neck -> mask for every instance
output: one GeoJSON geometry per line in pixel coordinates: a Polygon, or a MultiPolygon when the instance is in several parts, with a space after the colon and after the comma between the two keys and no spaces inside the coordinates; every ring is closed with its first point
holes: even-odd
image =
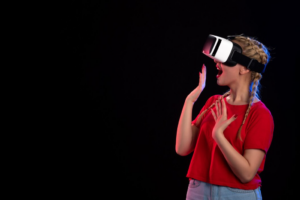
{"type": "Polygon", "coordinates": [[[249,100],[250,96],[249,87],[251,83],[251,73],[243,73],[245,74],[241,74],[237,80],[228,85],[230,89],[230,94],[227,98],[227,102],[233,104],[240,105],[244,104],[248,104],[250,99],[249,100]]]}
{"type": "Polygon", "coordinates": [[[249,102],[250,95],[248,91],[248,95],[247,93],[241,93],[235,90],[231,89],[230,91],[230,95],[227,98],[228,103],[235,104],[248,104],[249,102]]]}
{"type": "Polygon", "coordinates": [[[248,104],[249,102],[250,95],[249,88],[249,84],[237,84],[239,85],[231,86],[230,89],[230,95],[227,97],[227,101],[232,104],[248,104]]]}

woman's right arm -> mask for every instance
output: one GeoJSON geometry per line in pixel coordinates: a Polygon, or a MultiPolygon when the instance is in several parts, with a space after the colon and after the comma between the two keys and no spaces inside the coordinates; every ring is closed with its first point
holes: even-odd
{"type": "Polygon", "coordinates": [[[198,98],[201,93],[205,87],[206,77],[206,68],[204,64],[202,68],[202,73],[199,72],[199,84],[187,97],[184,104],[179,121],[177,129],[176,140],[176,144],[175,149],[177,154],[184,156],[190,154],[194,149],[196,142],[199,130],[196,126],[192,125],[192,111],[194,103],[198,98]]]}
{"type": "Polygon", "coordinates": [[[186,100],[183,107],[179,121],[177,129],[176,142],[176,153],[182,156],[185,156],[191,153],[194,149],[199,129],[195,126],[191,124],[192,120],[192,110],[194,102],[190,101],[186,99],[186,100]]]}

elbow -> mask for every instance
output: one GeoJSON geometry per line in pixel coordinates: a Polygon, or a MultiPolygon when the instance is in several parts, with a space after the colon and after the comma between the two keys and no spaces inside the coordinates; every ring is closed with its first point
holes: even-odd
{"type": "Polygon", "coordinates": [[[176,147],[175,150],[177,154],[181,156],[185,156],[189,154],[188,152],[184,151],[183,150],[176,147]]]}
{"type": "Polygon", "coordinates": [[[178,149],[176,148],[175,150],[178,155],[183,156],[184,156],[183,152],[182,152],[178,149]]]}
{"type": "Polygon", "coordinates": [[[176,151],[177,154],[181,156],[185,156],[188,155],[181,152],[176,151]]]}
{"type": "Polygon", "coordinates": [[[240,178],[241,183],[245,184],[251,181],[250,179],[246,179],[242,178],[241,180],[240,178]]]}
{"type": "Polygon", "coordinates": [[[253,180],[254,176],[255,175],[248,174],[240,178],[240,181],[244,184],[245,184],[253,180]]]}

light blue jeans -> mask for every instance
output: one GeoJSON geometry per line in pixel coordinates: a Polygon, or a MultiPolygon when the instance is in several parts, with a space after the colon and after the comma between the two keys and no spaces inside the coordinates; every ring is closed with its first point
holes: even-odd
{"type": "Polygon", "coordinates": [[[192,179],[191,179],[189,183],[186,199],[187,200],[262,200],[262,197],[260,187],[254,190],[247,190],[234,188],[223,186],[215,185],[200,181],[192,179]]]}

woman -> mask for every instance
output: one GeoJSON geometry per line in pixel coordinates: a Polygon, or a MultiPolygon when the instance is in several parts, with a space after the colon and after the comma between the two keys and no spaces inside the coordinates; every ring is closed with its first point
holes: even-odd
{"type": "MultiPolygon", "coordinates": [[[[261,180],[259,175],[263,170],[267,152],[271,144],[273,136],[274,122],[271,114],[267,107],[260,101],[258,88],[259,82],[262,77],[261,73],[249,70],[245,66],[238,64],[229,67],[215,59],[217,69],[219,70],[217,77],[217,84],[221,86],[227,86],[231,89],[223,95],[215,95],[209,98],[196,118],[192,121],[191,117],[193,105],[205,87],[206,77],[206,68],[203,64],[202,73],[199,73],[199,85],[187,97],[180,118],[177,130],[176,143],[176,152],[180,155],[185,156],[194,151],[187,175],[190,180],[186,199],[191,200],[209,199],[214,198],[231,200],[240,199],[247,200],[262,199],[260,187],[261,187],[261,180]]],[[[242,54],[259,62],[266,65],[270,59],[270,54],[264,45],[257,41],[248,37],[240,36],[235,36],[231,41],[242,48],[242,54]]]]}

